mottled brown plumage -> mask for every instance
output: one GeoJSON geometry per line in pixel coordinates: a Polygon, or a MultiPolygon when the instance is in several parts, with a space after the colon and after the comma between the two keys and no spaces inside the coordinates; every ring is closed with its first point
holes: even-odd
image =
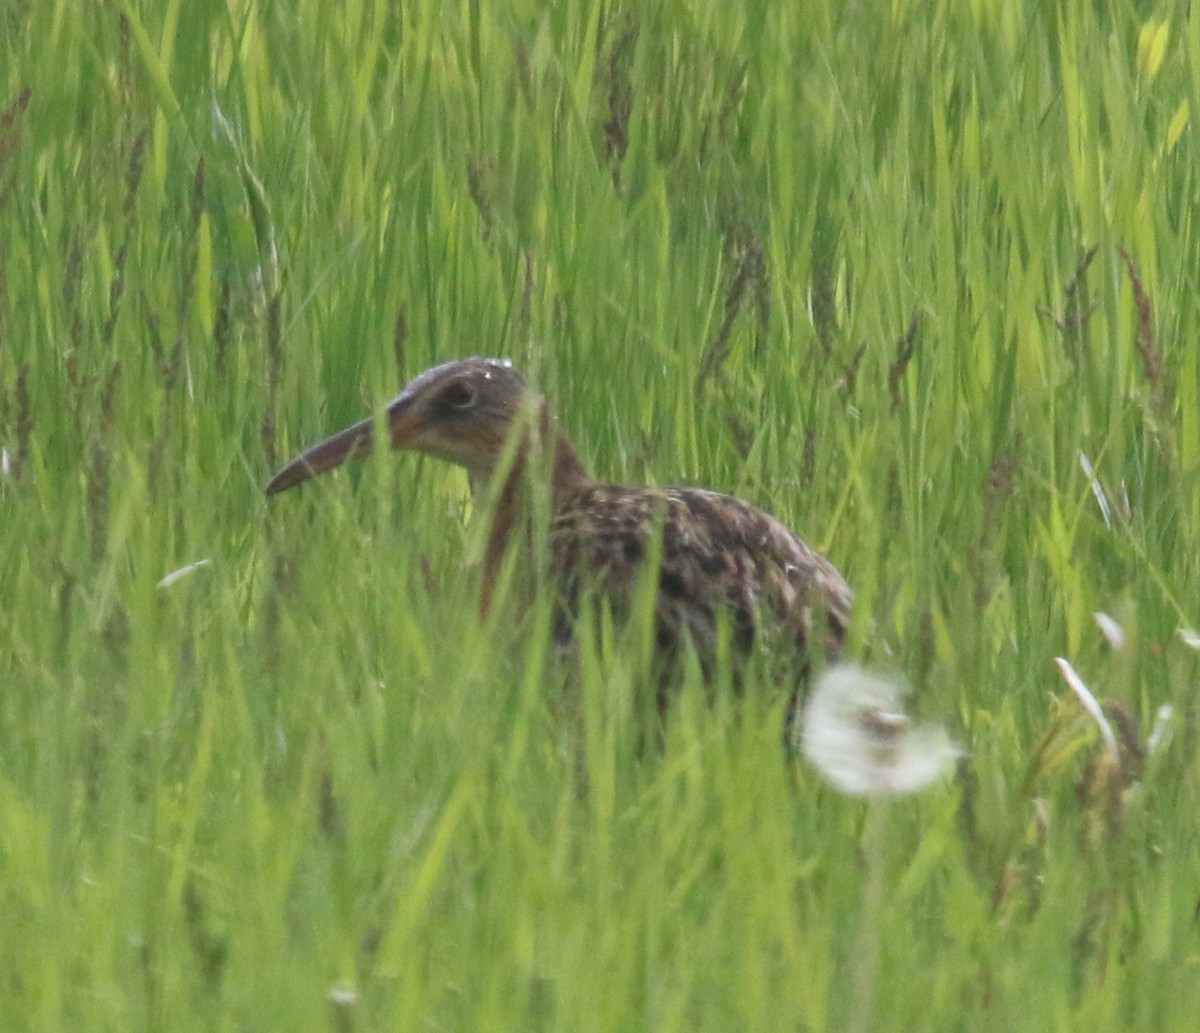
{"type": "MultiPolygon", "coordinates": [[[[521,518],[528,484],[537,463],[537,446],[544,446],[551,510],[547,553],[568,627],[588,591],[609,602],[616,613],[626,612],[647,557],[660,554],[656,615],[657,653],[668,662],[689,642],[707,671],[714,660],[720,621],[729,619],[735,643],[745,651],[758,643],[796,653],[798,670],[806,669],[806,652],[819,644],[828,659],[836,657],[844,641],[853,593],[835,568],[780,522],[734,497],[692,488],[657,489],[601,484],[589,476],[549,408],[506,362],[478,358],[441,365],[417,377],[387,408],[386,424],[393,448],[426,452],[465,467],[477,492],[493,492],[494,505],[484,569],[482,605],[487,610],[503,558],[521,518]]],[[[272,495],[373,450],[374,422],[367,419],[307,451],[279,471],[265,490],[272,495]]]]}

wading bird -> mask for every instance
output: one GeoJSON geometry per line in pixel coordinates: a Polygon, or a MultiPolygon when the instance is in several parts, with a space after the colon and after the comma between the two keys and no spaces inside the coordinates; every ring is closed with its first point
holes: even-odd
{"type": "MultiPolygon", "coordinates": [[[[467,469],[476,497],[491,501],[491,520],[483,569],[482,608],[487,611],[506,551],[528,507],[530,480],[541,472],[548,481],[549,509],[547,555],[560,606],[559,629],[568,631],[587,593],[610,604],[615,614],[628,613],[640,575],[649,560],[658,562],[655,608],[655,653],[668,670],[690,643],[707,674],[715,663],[720,623],[727,620],[738,652],[767,647],[794,656],[797,675],[807,671],[807,652],[819,648],[831,662],[843,646],[853,593],[839,572],[792,531],[771,516],[732,496],[691,488],[660,489],[602,484],[588,474],[547,403],[505,361],[476,358],[442,364],[416,377],[387,408],[384,424],[393,448],[428,453],[467,469]]],[[[376,422],[367,419],[310,448],[280,470],[265,488],[272,496],[373,450],[376,422]]],[[[665,690],[660,683],[658,705],[665,706],[665,690]]]]}

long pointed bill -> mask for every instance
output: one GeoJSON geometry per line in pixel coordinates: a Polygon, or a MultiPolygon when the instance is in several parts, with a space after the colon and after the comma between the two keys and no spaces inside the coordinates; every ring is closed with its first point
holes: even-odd
{"type": "MultiPolygon", "coordinates": [[[[375,443],[375,419],[366,419],[349,427],[326,440],[308,449],[277,472],[265,489],[266,495],[273,495],[293,487],[349,461],[367,456],[373,451],[375,443]]],[[[405,391],[387,407],[385,414],[386,430],[393,449],[414,448],[420,433],[420,421],[413,416],[410,393],[405,391]]]]}
{"type": "Polygon", "coordinates": [[[265,489],[266,495],[273,495],[300,484],[320,474],[337,467],[348,461],[369,455],[374,449],[374,419],[367,419],[347,428],[326,440],[308,449],[277,472],[265,489]]]}

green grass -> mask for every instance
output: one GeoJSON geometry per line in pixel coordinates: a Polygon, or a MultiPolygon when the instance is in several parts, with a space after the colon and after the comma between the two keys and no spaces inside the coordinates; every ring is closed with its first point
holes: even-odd
{"type": "Polygon", "coordinates": [[[62,1029],[839,1030],[858,1021],[865,942],[879,951],[872,1029],[1185,1029],[1200,1015],[1200,762],[1195,725],[1200,659],[1175,633],[1200,624],[1200,235],[1197,230],[1200,19],[1188,4],[912,3],[463,5],[4,0],[0,10],[0,389],[0,676],[0,1029],[62,1029]],[[614,480],[700,484],[741,494],[796,526],[843,569],[859,594],[852,657],[911,681],[918,710],[945,720],[970,755],[961,777],[881,812],[837,794],[778,747],[783,699],[761,684],[742,708],[684,691],[659,752],[638,746],[636,662],[607,638],[583,653],[578,714],[562,706],[543,598],[514,630],[515,597],[485,627],[476,615],[466,479],[436,463],[388,455],[268,503],[260,490],[276,465],[305,444],[371,411],[430,363],[475,353],[509,355],[550,393],[592,469],[614,480]],[[1057,675],[1060,654],[1146,738],[1160,705],[1175,707],[1174,736],[1140,768],[1105,773],[1095,731],[1057,675]],[[1107,648],[1091,615],[1112,612],[1129,635],[1123,653],[1107,648]],[[869,871],[882,880],[882,907],[865,914],[869,871]],[[159,579],[199,559],[212,561],[165,589],[159,579]]]}

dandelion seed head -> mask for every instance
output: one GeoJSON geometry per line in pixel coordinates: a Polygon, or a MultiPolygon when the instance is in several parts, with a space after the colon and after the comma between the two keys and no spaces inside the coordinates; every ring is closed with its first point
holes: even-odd
{"type": "Polygon", "coordinates": [[[835,788],[850,795],[905,795],[919,790],[947,772],[961,754],[940,725],[915,725],[902,708],[903,689],[896,683],[849,665],[828,669],[820,679],[803,711],[799,744],[806,757],[835,788]]]}

